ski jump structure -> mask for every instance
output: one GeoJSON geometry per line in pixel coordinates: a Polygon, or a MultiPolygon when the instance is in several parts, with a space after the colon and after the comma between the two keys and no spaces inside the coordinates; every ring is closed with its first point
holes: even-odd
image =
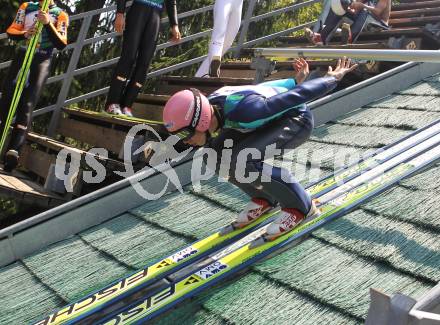
{"type": "MultiPolygon", "coordinates": [[[[261,236],[276,211],[270,212],[258,222],[224,237],[216,233],[191,245],[144,268],[126,278],[119,280],[33,323],[38,324],[139,324],[156,317],[168,310],[183,300],[193,296],[204,290],[233,276],[255,262],[297,244],[317,228],[345,214],[370,198],[393,186],[397,182],[429,166],[440,159],[440,120],[355,163],[308,187],[308,191],[320,202],[321,216],[312,220],[307,220],[293,231],[271,242],[262,241],[261,236]]],[[[116,184],[111,188],[104,191],[109,194],[122,184],[116,184]]],[[[141,179],[155,176],[151,175],[134,175],[141,179]]],[[[92,200],[100,198],[93,194],[85,200],[92,200]]],[[[268,51],[261,55],[271,56],[275,53],[268,51]]],[[[414,67],[410,62],[406,68],[410,69],[414,67]]]]}
{"type": "MultiPolygon", "coordinates": [[[[194,296],[200,292],[238,273],[255,262],[274,254],[278,251],[299,243],[314,230],[331,221],[342,216],[372,197],[388,189],[401,180],[429,166],[440,159],[440,120],[429,125],[353,164],[307,187],[310,195],[318,200],[322,214],[314,219],[306,220],[292,231],[270,242],[266,242],[262,236],[268,224],[272,221],[277,210],[270,211],[258,221],[242,229],[223,235],[221,231],[196,242],[185,248],[99,290],[32,324],[140,324],[152,319],[170,309],[183,300],[194,296]]],[[[364,59],[369,54],[380,60],[388,59],[405,61],[409,57],[417,61],[440,62],[439,51],[393,51],[355,50],[255,49],[256,56],[279,57],[301,56],[301,52],[306,56],[333,57],[348,56],[358,59],[364,59]]],[[[422,314],[425,319],[436,320],[438,315],[416,310],[411,313],[416,318],[422,314]]],[[[372,290],[372,297],[376,294],[372,290]]]]}

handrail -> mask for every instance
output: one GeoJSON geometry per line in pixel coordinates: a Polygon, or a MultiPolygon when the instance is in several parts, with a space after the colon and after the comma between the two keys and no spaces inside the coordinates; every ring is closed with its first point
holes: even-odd
{"type": "Polygon", "coordinates": [[[290,5],[290,6],[274,10],[268,13],[267,13],[252,17],[249,22],[254,22],[269,18],[278,15],[291,11],[295,11],[295,10],[321,2],[321,0],[309,0],[298,4],[290,5]]]}
{"type": "Polygon", "coordinates": [[[440,63],[440,50],[403,50],[369,49],[320,49],[298,48],[293,49],[289,48],[257,48],[253,50],[256,56],[273,57],[285,57],[289,58],[298,57],[329,58],[340,58],[344,55],[353,59],[364,60],[391,61],[394,62],[427,62],[440,63]]]}
{"type": "MultiPolygon", "coordinates": [[[[75,55],[71,55],[67,71],[58,75],[52,76],[48,79],[48,83],[62,82],[60,91],[56,103],[39,109],[34,112],[35,116],[53,112],[49,128],[49,136],[53,135],[55,129],[58,122],[60,108],[72,104],[104,94],[108,91],[109,87],[94,90],[88,93],[72,98],[67,98],[73,78],[83,74],[113,65],[118,61],[119,57],[114,58],[79,68],[77,66],[79,56],[85,46],[122,36],[115,32],[111,32],[89,38],[85,38],[89,31],[89,28],[83,28],[85,23],[90,25],[92,17],[114,11],[116,8],[115,4],[110,6],[73,15],[70,17],[70,21],[82,20],[80,27],[82,37],[78,36],[78,39],[68,45],[65,50],[71,50],[75,55]]],[[[241,29],[236,45],[230,49],[237,56],[244,47],[253,46],[279,37],[312,25],[315,22],[311,22],[250,40],[247,40],[249,24],[280,15],[287,12],[293,12],[300,9],[324,1],[322,0],[300,0],[296,3],[261,14],[254,16],[257,0],[246,0],[248,4],[246,12],[244,12],[241,29]]],[[[201,62],[207,55],[195,58],[164,68],[160,68],[147,74],[147,78],[155,77],[187,67],[201,62]]],[[[213,10],[214,5],[210,5],[188,11],[178,14],[178,18],[185,18],[208,12],[213,10]]],[[[185,37],[181,40],[180,44],[187,42],[194,41],[208,36],[213,30],[209,29],[210,30],[200,31],[185,37]]],[[[157,45],[157,49],[161,50],[177,45],[170,42],[165,42],[157,45]]],[[[0,62],[0,70],[10,67],[11,61],[0,62]]],[[[0,36],[0,40],[7,38],[7,34],[3,32],[0,36]]],[[[160,23],[164,24],[168,22],[168,18],[162,18],[160,23]]]]}

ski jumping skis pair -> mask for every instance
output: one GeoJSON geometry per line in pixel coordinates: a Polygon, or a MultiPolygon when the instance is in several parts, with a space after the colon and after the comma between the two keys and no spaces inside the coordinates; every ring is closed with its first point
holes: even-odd
{"type": "MultiPolygon", "coordinates": [[[[30,69],[34,56],[40,37],[43,26],[41,22],[37,21],[35,24],[36,32],[32,37],[28,45],[22,65],[17,77],[13,96],[7,117],[7,121],[1,121],[4,125],[3,134],[1,134],[0,143],[0,152],[2,152],[10,126],[14,117],[17,108],[21,98],[22,93],[25,87],[26,82],[30,69]]],[[[41,10],[47,12],[49,6],[50,0],[44,0],[41,6],[41,10]]]]}
{"type": "Polygon", "coordinates": [[[209,263],[201,268],[196,267],[193,271],[184,275],[183,270],[168,278],[168,285],[162,287],[151,294],[128,306],[116,315],[102,319],[96,324],[111,325],[134,324],[143,324],[174,306],[183,300],[191,297],[203,290],[214,285],[223,279],[227,278],[269,255],[299,240],[321,226],[345,214],[370,198],[386,190],[401,180],[428,166],[440,158],[440,142],[435,145],[396,165],[384,173],[357,187],[350,190],[320,206],[321,215],[311,220],[307,220],[289,232],[272,241],[265,241],[263,236],[266,225],[219,252],[209,258],[209,263]]]}
{"type": "MultiPolygon", "coordinates": [[[[214,251],[218,251],[223,247],[244,236],[257,227],[268,223],[277,211],[274,209],[252,224],[223,236],[217,233],[199,241],[184,249],[159,261],[132,275],[113,283],[107,287],[88,296],[50,315],[43,320],[32,324],[80,324],[92,319],[97,320],[94,316],[106,316],[109,307],[112,311],[122,308],[121,301],[127,304],[151,292],[154,287],[160,290],[162,279],[184,267],[190,263],[201,259],[214,251]],[[136,299],[129,299],[132,295],[136,295],[136,299]],[[156,286],[152,285],[153,281],[160,284],[156,286]],[[145,294],[140,295],[141,291],[145,294]]],[[[412,147],[422,143],[440,133],[440,120],[426,127],[417,131],[402,139],[374,153],[360,161],[327,177],[308,188],[309,192],[313,197],[317,197],[330,191],[340,184],[351,180],[362,173],[371,169],[399,155],[412,147]]],[[[237,240],[236,245],[231,245],[227,251],[234,251],[245,244],[237,240]]],[[[252,238],[257,239],[264,232],[264,227],[246,239],[252,238]]],[[[322,206],[323,213],[318,220],[326,219],[326,207],[322,206]]],[[[306,220],[303,224],[297,227],[303,229],[304,225],[308,225],[310,221],[306,220]]],[[[365,176],[362,181],[369,180],[365,176]]],[[[356,185],[352,182],[352,187],[356,185]]]]}

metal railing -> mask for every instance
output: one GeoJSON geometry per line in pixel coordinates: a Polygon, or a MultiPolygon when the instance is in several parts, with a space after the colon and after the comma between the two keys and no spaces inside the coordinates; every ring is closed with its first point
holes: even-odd
{"type": "MultiPolygon", "coordinates": [[[[64,73],[49,78],[47,83],[63,82],[55,104],[40,108],[34,111],[34,116],[40,115],[53,112],[48,130],[48,135],[53,136],[55,132],[61,112],[60,108],[102,95],[108,92],[109,87],[101,88],[73,98],[68,98],[69,91],[75,77],[116,64],[120,57],[114,58],[79,68],[78,64],[83,48],[88,45],[115,38],[121,36],[115,32],[112,32],[90,38],[87,38],[92,21],[95,16],[111,12],[116,10],[116,6],[111,6],[74,15],[70,17],[70,21],[82,20],[76,41],[68,45],[65,50],[72,50],[67,69],[64,73]]],[[[237,58],[243,48],[252,46],[266,42],[302,29],[309,26],[313,25],[315,21],[308,22],[302,25],[293,27],[285,30],[260,37],[252,40],[248,40],[249,30],[250,24],[256,22],[290,12],[322,2],[322,0],[307,0],[262,14],[254,16],[258,0],[247,0],[247,8],[244,13],[240,32],[237,38],[236,44],[230,49],[237,58]]],[[[147,78],[155,77],[168,73],[199,63],[205,59],[207,55],[204,55],[164,68],[149,72],[147,78]]],[[[212,30],[210,29],[205,31],[201,31],[194,34],[183,37],[181,41],[177,44],[166,42],[158,45],[157,49],[162,50],[167,48],[203,38],[209,36],[212,30]]],[[[203,7],[186,12],[178,14],[179,19],[190,17],[200,14],[204,14],[213,10],[213,5],[203,7]]],[[[12,61],[0,62],[0,70],[8,68],[12,61]]],[[[7,38],[6,32],[0,35],[0,40],[7,38]]],[[[161,19],[161,24],[168,23],[168,18],[161,19]]]]}
{"type": "Polygon", "coordinates": [[[377,49],[330,49],[288,48],[255,48],[254,52],[256,56],[290,58],[301,57],[334,59],[340,58],[344,56],[359,60],[374,60],[381,61],[404,62],[425,62],[440,63],[440,50],[399,50],[377,49]]]}

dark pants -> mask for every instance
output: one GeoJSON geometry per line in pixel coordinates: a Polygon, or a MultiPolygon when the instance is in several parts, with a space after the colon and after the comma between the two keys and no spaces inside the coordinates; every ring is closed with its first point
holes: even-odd
{"type": "MultiPolygon", "coordinates": [[[[11,139],[8,149],[19,150],[23,144],[27,133],[32,121],[32,113],[37,103],[44,85],[49,75],[51,60],[51,52],[37,51],[33,59],[27,81],[17,108],[11,139]]],[[[15,90],[17,77],[25,56],[25,49],[19,49],[8,71],[2,90],[2,97],[0,101],[0,132],[3,132],[15,90]]]]}
{"type": "Polygon", "coordinates": [[[142,87],[146,79],[147,70],[155,52],[160,24],[160,10],[145,4],[134,2],[129,11],[126,18],[126,27],[123,37],[122,53],[113,75],[107,99],[107,105],[112,104],[119,104],[123,107],[131,107],[142,87]]]}
{"type": "Polygon", "coordinates": [[[343,17],[347,17],[353,21],[353,24],[351,26],[352,40],[353,44],[357,39],[365,26],[367,19],[369,14],[367,10],[362,10],[357,14],[353,14],[348,12],[343,16],[338,16],[330,9],[329,13],[324,23],[324,28],[320,31],[323,44],[328,44],[332,36],[335,31],[339,26],[341,21],[342,21],[343,17]]]}
{"type": "Polygon", "coordinates": [[[229,177],[229,181],[241,189],[252,198],[263,198],[274,205],[278,202],[282,208],[296,208],[306,215],[311,208],[311,198],[304,189],[287,169],[270,166],[262,161],[274,157],[274,152],[265,151],[267,147],[275,145],[285,153],[301,145],[310,137],[313,127],[313,118],[311,112],[307,110],[300,115],[292,114],[287,114],[252,132],[244,133],[234,129],[224,129],[219,136],[213,139],[210,146],[217,152],[218,159],[217,174],[221,165],[222,151],[225,147],[225,140],[232,139],[233,143],[230,167],[227,175],[219,175],[229,177]],[[260,175],[256,180],[249,183],[240,182],[237,178],[236,170],[238,166],[244,167],[246,173],[256,173],[260,175]],[[248,155],[239,154],[243,149],[255,148],[261,153],[261,157],[252,157],[248,155]]]}

